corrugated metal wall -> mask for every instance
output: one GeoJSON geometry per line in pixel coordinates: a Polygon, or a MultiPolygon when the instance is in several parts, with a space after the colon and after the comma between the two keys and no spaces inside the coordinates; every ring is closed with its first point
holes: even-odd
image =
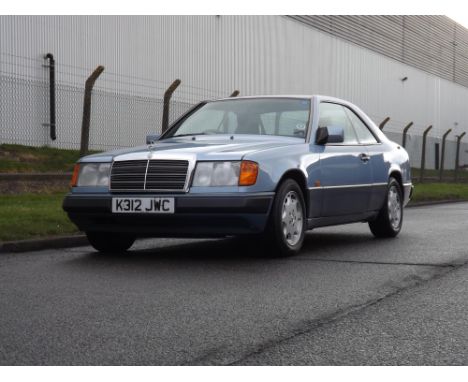
{"type": "MultiPolygon", "coordinates": [[[[176,78],[182,79],[182,86],[175,92],[172,118],[199,100],[227,96],[236,88],[244,95],[265,94],[326,94],[347,99],[357,104],[378,123],[389,115],[391,119],[385,130],[397,140],[404,124],[414,121],[410,141],[415,143],[411,153],[413,165],[419,165],[419,136],[427,125],[434,124],[430,139],[438,140],[444,131],[458,123],[450,139],[468,127],[468,116],[465,104],[468,94],[468,88],[348,41],[287,17],[270,16],[0,16],[0,141],[6,142],[76,148],[79,144],[84,80],[99,63],[107,68],[98,80],[93,97],[91,132],[91,148],[98,149],[127,146],[144,143],[145,134],[160,130],[162,96],[166,87],[176,78]],[[48,121],[47,70],[43,56],[47,51],[55,54],[57,69],[57,142],[49,141],[47,127],[41,125],[48,121]]],[[[428,150],[427,164],[433,166],[434,151],[432,143],[428,150]]],[[[465,146],[462,152],[462,163],[468,162],[465,146]]],[[[446,167],[451,167],[452,154],[448,152],[446,167]]],[[[392,39],[388,26],[384,32],[392,39]]],[[[373,39],[385,38],[375,35],[373,39]]]]}
{"type": "Polygon", "coordinates": [[[335,16],[314,15],[310,16],[290,16],[291,18],[308,25],[392,58],[441,77],[468,87],[468,30],[445,16],[428,16],[424,15],[412,16],[401,15],[365,16],[335,16]]]}

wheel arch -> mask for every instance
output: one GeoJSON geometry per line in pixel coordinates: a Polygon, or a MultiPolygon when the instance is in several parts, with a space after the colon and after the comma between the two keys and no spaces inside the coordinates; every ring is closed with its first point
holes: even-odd
{"type": "Polygon", "coordinates": [[[304,174],[300,169],[290,169],[283,173],[283,174],[278,182],[274,192],[277,192],[280,185],[287,179],[292,179],[296,181],[300,187],[302,191],[305,205],[306,213],[307,217],[309,214],[309,206],[308,189],[306,176],[304,174]]]}
{"type": "Polygon", "coordinates": [[[395,169],[394,169],[390,172],[389,177],[392,177],[396,179],[400,186],[401,191],[402,193],[404,189],[403,186],[403,178],[401,172],[395,169]]]}

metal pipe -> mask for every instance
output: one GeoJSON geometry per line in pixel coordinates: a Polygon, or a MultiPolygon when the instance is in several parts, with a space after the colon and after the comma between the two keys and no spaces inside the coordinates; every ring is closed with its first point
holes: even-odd
{"type": "Polygon", "coordinates": [[[390,119],[390,117],[386,117],[379,125],[380,130],[383,130],[384,126],[387,124],[390,119]]]}
{"type": "Polygon", "coordinates": [[[411,123],[407,124],[403,131],[403,136],[402,145],[405,149],[406,145],[406,141],[407,133],[409,129],[413,124],[413,122],[409,122],[411,123]]]}
{"type": "Polygon", "coordinates": [[[56,108],[55,85],[55,62],[53,54],[48,53],[43,57],[49,60],[49,66],[48,64],[49,72],[49,101],[50,113],[49,118],[50,138],[55,141],[57,137],[56,134],[56,108]]]}
{"type": "Polygon", "coordinates": [[[80,152],[80,156],[86,155],[88,151],[89,143],[90,118],[91,114],[91,96],[92,90],[96,81],[101,74],[104,70],[104,66],[98,66],[87,79],[85,85],[83,111],[82,126],[81,135],[80,152]]]}
{"type": "Polygon", "coordinates": [[[455,164],[455,183],[458,179],[459,161],[459,155],[461,139],[465,136],[466,132],[464,132],[458,136],[457,137],[456,157],[455,164]]]}
{"type": "Polygon", "coordinates": [[[164,94],[163,103],[162,129],[162,133],[164,133],[167,129],[169,125],[169,116],[170,100],[174,92],[181,83],[181,79],[176,79],[167,89],[164,94]]]}
{"type": "Polygon", "coordinates": [[[446,138],[448,135],[452,130],[453,129],[449,129],[443,134],[442,139],[441,158],[440,166],[439,181],[442,181],[443,177],[444,163],[445,152],[446,138]]]}
{"type": "Polygon", "coordinates": [[[421,157],[420,176],[420,182],[423,182],[423,178],[425,166],[425,156],[426,144],[426,140],[428,132],[432,129],[433,126],[431,125],[427,127],[423,134],[422,150],[421,157]]]}

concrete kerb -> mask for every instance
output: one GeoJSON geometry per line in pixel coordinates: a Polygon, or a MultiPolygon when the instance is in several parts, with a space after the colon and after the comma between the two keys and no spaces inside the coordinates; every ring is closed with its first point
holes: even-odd
{"type": "Polygon", "coordinates": [[[25,252],[49,249],[55,249],[75,247],[90,245],[85,235],[71,235],[69,236],[63,236],[24,240],[12,241],[0,243],[0,253],[6,253],[25,252]]]}

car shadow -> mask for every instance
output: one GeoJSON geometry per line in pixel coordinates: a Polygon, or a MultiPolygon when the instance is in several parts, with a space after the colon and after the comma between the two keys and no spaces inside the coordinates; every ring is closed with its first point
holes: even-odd
{"type": "Polygon", "coordinates": [[[104,254],[93,251],[88,252],[83,255],[69,259],[70,263],[76,264],[102,264],[149,265],[154,264],[201,263],[240,264],[260,262],[279,262],[297,258],[323,258],[331,254],[341,254],[348,248],[375,246],[379,242],[367,233],[320,232],[316,231],[307,233],[302,251],[298,255],[291,257],[279,257],[275,256],[262,246],[260,241],[249,238],[230,238],[211,240],[190,241],[182,243],[166,244],[162,246],[157,244],[157,238],[153,246],[146,244],[143,248],[137,244],[134,249],[122,254],[116,253],[104,254]]]}

